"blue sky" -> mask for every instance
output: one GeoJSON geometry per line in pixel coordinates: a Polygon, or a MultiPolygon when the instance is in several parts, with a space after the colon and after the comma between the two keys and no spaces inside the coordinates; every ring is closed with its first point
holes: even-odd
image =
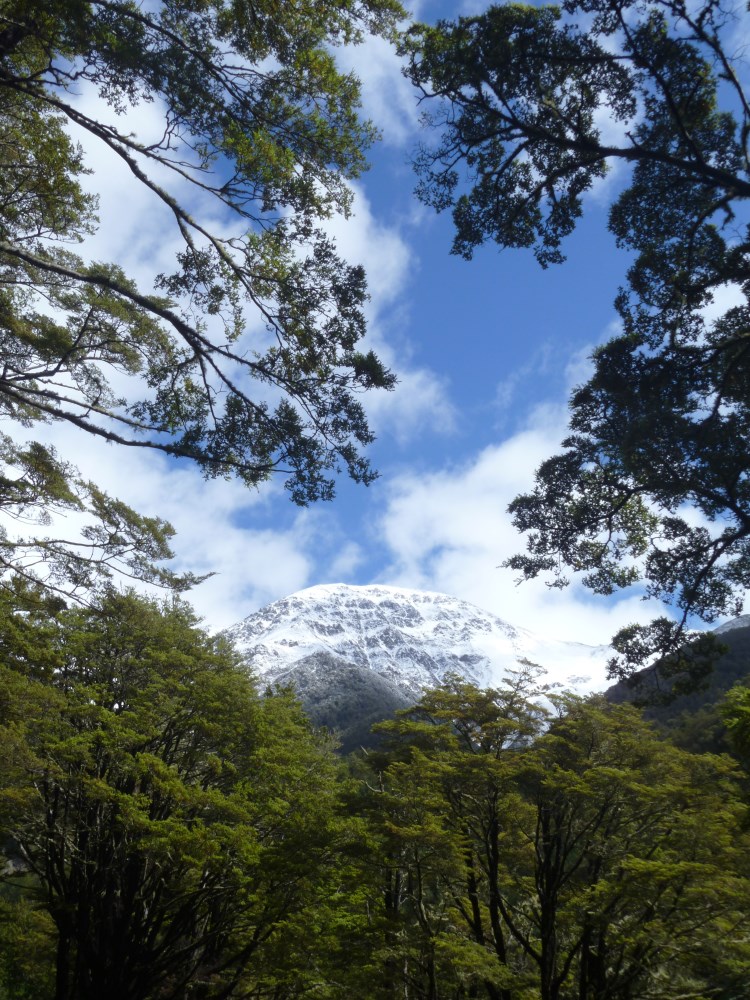
{"type": "MultiPolygon", "coordinates": [[[[565,592],[549,591],[541,581],[517,587],[512,573],[497,566],[522,545],[505,510],[513,496],[532,485],[535,466],[554,451],[564,434],[569,389],[585,377],[590,350],[613,332],[616,318],[612,303],[627,264],[606,229],[607,203],[627,177],[616,174],[589,195],[587,216],[567,246],[568,262],[543,271],[529,252],[481,248],[471,263],[450,255],[451,221],[416,203],[410,159],[420,139],[416,100],[391,49],[378,39],[340,57],[362,77],[365,111],[381,129],[384,137],[371,154],[372,169],[358,181],[352,218],[331,220],[330,228],[345,256],[366,266],[370,283],[369,341],[401,378],[395,393],[366,397],[365,404],[378,438],[370,454],[382,477],[368,489],[341,480],[336,501],[301,511],[289,503],[279,482],[251,494],[223,481],[205,483],[194,469],[173,465],[158,456],[133,454],[74,437],[64,428],[52,428],[51,439],[87,473],[144,513],[166,516],[176,527],[176,567],[217,574],[192,592],[191,599],[209,627],[220,628],[297,589],[325,582],[381,583],[443,591],[471,601],[517,625],[555,638],[602,643],[625,622],[648,619],[654,611],[631,592],[611,601],[592,598],[576,583],[565,592]]],[[[144,284],[163,269],[175,245],[141,191],[135,191],[104,152],[91,148],[92,186],[101,193],[101,226],[91,250],[119,260],[144,284]]],[[[466,11],[467,7],[424,0],[417,14],[425,21],[466,11]]],[[[151,105],[131,112],[138,133],[158,128],[158,108],[151,105]]]]}

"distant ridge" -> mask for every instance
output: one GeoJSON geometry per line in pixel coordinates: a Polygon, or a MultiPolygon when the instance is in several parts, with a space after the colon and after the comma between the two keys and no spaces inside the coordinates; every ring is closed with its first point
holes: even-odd
{"type": "Polygon", "coordinates": [[[606,695],[609,700],[617,702],[647,700],[644,716],[671,731],[683,730],[682,745],[701,752],[727,752],[729,747],[724,738],[724,730],[717,707],[726,692],[737,682],[747,683],[750,676],[750,615],[744,615],[713,630],[724,648],[701,688],[680,695],[662,704],[654,703],[653,667],[646,668],[630,681],[620,681],[607,690],[606,695]]]}
{"type": "Polygon", "coordinates": [[[750,628],[750,614],[738,616],[738,617],[727,622],[713,630],[715,634],[722,634],[737,629],[750,628]]]}

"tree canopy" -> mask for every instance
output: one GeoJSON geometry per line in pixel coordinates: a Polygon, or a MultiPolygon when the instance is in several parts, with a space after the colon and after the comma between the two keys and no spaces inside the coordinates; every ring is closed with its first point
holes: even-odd
{"type": "MultiPolygon", "coordinates": [[[[65,609],[55,595],[16,579],[16,593],[0,590],[0,996],[4,1000],[232,1000],[292,1000],[299,997],[446,1000],[659,1000],[712,996],[745,1000],[749,995],[747,788],[731,758],[689,753],[658,737],[633,707],[553,695],[541,709],[530,673],[507,679],[495,690],[479,690],[456,676],[380,727],[384,742],[352,762],[348,778],[327,734],[313,730],[289,690],[260,691],[232,648],[200,631],[187,604],[111,592],[94,607],[65,609]]],[[[724,711],[741,760],[746,762],[748,691],[737,689],[724,711]]]]}
{"type": "Polygon", "coordinates": [[[750,193],[750,103],[743,85],[748,69],[734,34],[740,14],[713,0],[692,4],[676,0],[569,0],[558,7],[509,4],[490,7],[484,14],[412,29],[406,41],[410,77],[422,91],[427,120],[439,133],[439,144],[426,147],[418,160],[420,197],[440,210],[452,208],[456,229],[453,251],[468,258],[483,243],[532,248],[543,267],[563,260],[562,244],[586,209],[586,193],[617,162],[630,172],[609,212],[609,227],[618,245],[630,251],[632,263],[616,301],[622,331],[593,354],[594,374],[572,395],[570,433],[561,452],[541,465],[533,491],[510,504],[516,526],[527,534],[527,552],[507,562],[527,578],[543,574],[557,587],[566,584],[568,571],[581,572],[586,585],[601,595],[635,584],[675,608],[675,618],[624,630],[614,639],[626,667],[638,664],[654,652],[676,650],[693,615],[707,621],[738,612],[750,580],[750,422],[749,253],[746,206],[750,193]]]}
{"type": "Polygon", "coordinates": [[[601,700],[560,699],[546,733],[527,678],[484,692],[455,678],[382,727],[389,735],[388,751],[371,757],[380,774],[370,786],[371,824],[380,879],[370,891],[381,893],[372,923],[373,996],[455,1000],[484,996],[489,1000],[619,1000],[747,995],[747,870],[743,810],[736,770],[728,758],[689,754],[660,739],[631,706],[612,706],[601,700]]]}
{"type": "MultiPolygon", "coordinates": [[[[334,212],[348,212],[351,193],[346,181],[361,172],[375,130],[359,118],[359,82],[336,68],[332,46],[359,41],[365,31],[390,35],[401,9],[396,0],[341,0],[311,5],[180,0],[144,5],[128,0],[54,0],[41,6],[32,0],[3,0],[0,4],[0,336],[4,363],[0,375],[0,410],[6,422],[60,421],[120,446],[145,448],[196,462],[207,476],[235,475],[252,487],[279,471],[298,505],[333,496],[332,471],[343,466],[356,481],[368,483],[375,475],[361,449],[372,440],[358,392],[393,386],[393,377],[372,353],[360,350],[366,289],[363,269],[343,261],[321,225],[334,212]],[[177,248],[171,271],[152,275],[149,288],[135,281],[115,261],[97,260],[75,247],[97,228],[97,198],[86,187],[87,152],[99,147],[115,157],[166,220],[177,248]],[[159,136],[132,133],[132,112],[149,104],[163,121],[159,136]]],[[[101,517],[106,535],[118,536],[109,561],[144,576],[147,562],[129,559],[151,531],[153,557],[168,551],[163,525],[120,517],[119,535],[108,499],[93,493],[51,449],[37,446],[35,454],[5,438],[0,506],[14,517],[56,503],[101,517]]],[[[91,554],[60,545],[43,553],[46,563],[83,573],[91,554]]],[[[28,566],[34,538],[15,548],[3,538],[2,561],[28,566]]]]}
{"type": "MultiPolygon", "coordinates": [[[[55,924],[55,1000],[175,998],[249,996],[264,981],[293,983],[305,974],[306,942],[301,913],[329,894],[328,877],[337,848],[335,764],[327,737],[313,733],[289,691],[259,695],[246,668],[228,646],[197,629],[191,609],[178,601],[161,606],[130,594],[112,594],[95,608],[68,610],[45,616],[31,593],[24,613],[4,598],[0,676],[0,834],[12,861],[5,872],[55,924]],[[298,940],[279,961],[277,936],[299,919],[298,940]]],[[[33,923],[22,932],[32,941],[33,923]]]]}

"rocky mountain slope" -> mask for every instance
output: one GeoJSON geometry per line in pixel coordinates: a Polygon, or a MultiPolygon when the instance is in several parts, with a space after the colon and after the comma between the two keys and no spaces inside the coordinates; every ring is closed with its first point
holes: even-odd
{"type": "Polygon", "coordinates": [[[653,668],[647,668],[636,675],[631,682],[619,682],[606,692],[607,698],[615,702],[633,701],[646,703],[645,717],[667,731],[679,745],[698,752],[728,752],[730,748],[719,708],[724,695],[737,682],[750,683],[750,615],[743,615],[713,630],[721,645],[722,650],[705,680],[699,687],[663,703],[653,699],[659,690],[653,679],[653,668]]]}
{"type": "Polygon", "coordinates": [[[228,629],[226,633],[260,676],[276,681],[302,659],[324,652],[376,673],[413,696],[425,686],[437,684],[452,670],[481,685],[492,685],[526,659],[543,666],[548,683],[585,692],[606,688],[605,664],[611,648],[551,640],[516,627],[475,606],[448,595],[392,587],[333,584],[313,587],[279,600],[228,629]]]}
{"type": "Polygon", "coordinates": [[[542,666],[547,684],[584,693],[607,688],[606,665],[611,648],[555,641],[516,627],[471,604],[443,594],[390,587],[333,584],[311,587],[272,604],[225,631],[262,680],[294,684],[313,718],[343,732],[355,727],[357,739],[370,723],[415,700],[423,687],[438,684],[453,671],[481,686],[492,686],[527,660],[542,666]]]}

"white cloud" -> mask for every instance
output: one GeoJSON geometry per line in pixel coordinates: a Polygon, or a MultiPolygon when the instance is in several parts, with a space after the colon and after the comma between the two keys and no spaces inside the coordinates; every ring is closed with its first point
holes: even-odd
{"type": "Polygon", "coordinates": [[[333,582],[340,582],[352,579],[356,571],[364,562],[365,554],[361,546],[355,542],[349,541],[344,544],[335,556],[329,567],[327,576],[333,582]]]}
{"type": "Polygon", "coordinates": [[[380,37],[368,36],[362,44],[344,48],[337,53],[337,60],[341,69],[354,73],[360,79],[363,110],[366,117],[377,124],[383,141],[388,145],[403,146],[411,144],[418,129],[419,110],[417,102],[417,91],[401,72],[402,62],[391,43],[380,37]]]}
{"type": "Polygon", "coordinates": [[[457,421],[456,408],[448,397],[447,380],[426,369],[410,369],[396,361],[394,366],[399,378],[399,383],[391,393],[372,396],[366,402],[368,418],[377,437],[390,436],[402,447],[412,442],[426,431],[439,434],[450,434],[455,430],[457,421]]]}
{"type": "Polygon", "coordinates": [[[362,186],[353,185],[355,197],[352,215],[348,220],[334,219],[326,225],[342,256],[349,261],[361,263],[366,271],[371,300],[367,307],[368,333],[365,346],[372,348],[387,367],[398,374],[399,383],[391,393],[372,393],[363,399],[372,428],[378,437],[390,436],[400,445],[405,445],[428,429],[434,433],[449,433],[455,428],[456,412],[449,394],[448,380],[429,369],[411,363],[411,345],[403,333],[409,318],[399,306],[408,286],[409,276],[418,265],[412,248],[397,228],[386,226],[375,217],[362,186]]]}
{"type": "Polygon", "coordinates": [[[371,205],[361,184],[353,184],[354,201],[351,215],[347,219],[337,215],[326,223],[325,229],[334,240],[340,254],[349,262],[363,265],[367,274],[368,288],[372,299],[369,308],[371,314],[377,314],[399,297],[403,292],[414,264],[413,251],[396,227],[387,226],[374,216],[371,205]]]}
{"type": "MultiPolygon", "coordinates": [[[[219,520],[213,521],[213,513],[208,505],[201,504],[199,519],[204,526],[210,521],[210,531],[194,536],[198,544],[190,549],[189,559],[184,553],[181,561],[187,564],[185,568],[194,568],[199,561],[218,574],[197,587],[187,596],[212,630],[227,627],[262,607],[309,585],[313,568],[312,559],[304,552],[304,544],[293,527],[290,531],[241,529],[219,520]]],[[[189,530],[183,525],[178,525],[181,549],[185,549],[189,530]]]]}
{"type": "Polygon", "coordinates": [[[618,628],[631,621],[646,621],[653,615],[653,608],[631,596],[614,603],[593,598],[576,584],[565,591],[550,590],[542,581],[532,581],[517,587],[514,572],[497,566],[513,554],[523,550],[523,541],[514,528],[505,509],[516,494],[532,488],[534,469],[557,449],[566,421],[565,409],[556,406],[537,409],[522,432],[484,451],[465,465],[423,475],[406,474],[391,481],[387,505],[380,524],[383,539],[392,554],[392,563],[380,577],[383,583],[448,592],[487,609],[512,623],[553,638],[590,643],[605,643],[618,628]]]}
{"type": "MultiPolygon", "coordinates": [[[[118,262],[144,290],[151,290],[155,275],[174,266],[175,253],[183,244],[175,226],[173,215],[160,199],[142,183],[136,180],[127,164],[105,143],[83,128],[71,123],[69,127],[71,135],[83,147],[85,163],[92,174],[82,178],[83,186],[98,196],[100,224],[95,234],[85,239],[84,250],[91,258],[118,262]]],[[[77,110],[92,119],[105,122],[112,119],[122,133],[133,132],[142,141],[157,140],[164,130],[164,108],[160,101],[146,102],[113,119],[112,112],[90,84],[72,99],[77,110]]],[[[179,183],[172,172],[155,162],[148,162],[147,171],[159,184],[170,186],[175,193],[184,193],[187,182],[179,183]]]]}
{"type": "Polygon", "coordinates": [[[706,323],[712,323],[721,317],[730,309],[741,306],[746,305],[748,300],[741,287],[733,283],[725,283],[713,290],[710,302],[700,311],[706,323]]]}

